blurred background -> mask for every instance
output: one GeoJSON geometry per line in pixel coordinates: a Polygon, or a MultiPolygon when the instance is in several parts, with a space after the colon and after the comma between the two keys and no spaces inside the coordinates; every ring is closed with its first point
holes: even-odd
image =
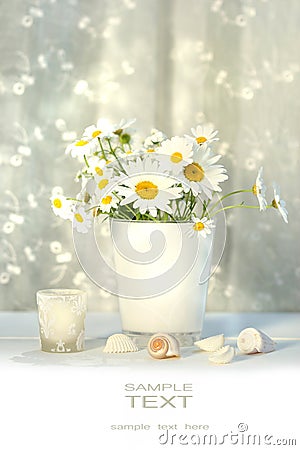
{"type": "Polygon", "coordinates": [[[300,311],[300,244],[299,240],[300,180],[299,146],[300,140],[300,0],[29,0],[11,0],[0,4],[1,29],[0,50],[0,184],[0,310],[29,310],[35,308],[35,294],[38,289],[49,287],[77,287],[89,291],[89,310],[113,311],[117,309],[116,299],[93,284],[81,269],[73,247],[71,225],[55,216],[51,211],[49,198],[54,191],[74,196],[79,190],[74,179],[79,164],[64,153],[66,146],[80,136],[85,127],[104,117],[116,122],[123,118],[137,117],[136,128],[146,136],[154,126],[171,135],[189,133],[191,127],[200,124],[212,123],[219,131],[220,140],[214,148],[224,156],[223,163],[228,169],[231,178],[224,186],[225,193],[235,189],[252,187],[259,167],[263,165],[268,199],[272,199],[272,181],[278,181],[289,212],[289,225],[285,224],[274,209],[262,215],[255,210],[235,210],[227,215],[227,243],[221,263],[211,281],[207,311],[300,311]]]}

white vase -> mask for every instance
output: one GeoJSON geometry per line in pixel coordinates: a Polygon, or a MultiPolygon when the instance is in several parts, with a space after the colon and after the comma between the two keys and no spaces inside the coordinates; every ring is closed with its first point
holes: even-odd
{"type": "Polygon", "coordinates": [[[175,335],[182,345],[192,345],[194,341],[200,339],[204,318],[211,264],[213,235],[209,235],[205,239],[198,231],[189,237],[189,231],[193,230],[193,224],[186,222],[152,222],[111,220],[111,228],[113,243],[113,251],[117,281],[119,300],[119,306],[122,323],[123,332],[131,336],[142,346],[146,344],[150,336],[157,332],[163,332],[175,335]]]}

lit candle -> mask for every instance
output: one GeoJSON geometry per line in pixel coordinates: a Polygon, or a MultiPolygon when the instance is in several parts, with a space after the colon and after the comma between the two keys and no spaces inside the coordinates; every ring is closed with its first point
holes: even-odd
{"type": "Polygon", "coordinates": [[[42,350],[48,352],[62,353],[71,352],[78,352],[84,350],[84,323],[87,307],[87,297],[84,291],[73,289],[45,289],[37,292],[37,300],[39,320],[41,347],[42,350]]]}

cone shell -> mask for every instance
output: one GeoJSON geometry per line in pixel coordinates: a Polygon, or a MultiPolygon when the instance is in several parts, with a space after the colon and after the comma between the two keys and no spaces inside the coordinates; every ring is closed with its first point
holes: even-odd
{"type": "Polygon", "coordinates": [[[167,334],[163,333],[157,333],[151,337],[148,343],[147,348],[148,351],[151,356],[156,359],[163,359],[172,357],[176,357],[180,356],[180,346],[178,340],[172,335],[167,334]]]}
{"type": "Polygon", "coordinates": [[[223,347],[225,339],[223,333],[219,335],[211,336],[207,338],[194,342],[194,346],[195,345],[202,350],[210,352],[212,352],[216,351],[222,347],[223,347]]]}
{"type": "Polygon", "coordinates": [[[231,362],[234,357],[235,353],[235,349],[231,346],[227,345],[212,353],[211,354],[208,359],[211,363],[212,362],[216,364],[226,364],[231,362]]]}
{"type": "Polygon", "coordinates": [[[255,353],[267,353],[275,350],[275,342],[266,334],[260,330],[253,328],[247,328],[242,330],[237,339],[237,345],[239,349],[242,353],[250,354],[255,353]]]}
{"type": "Polygon", "coordinates": [[[115,334],[113,335],[112,335],[107,339],[105,347],[103,351],[105,353],[121,353],[134,352],[138,351],[138,347],[135,344],[130,337],[124,334],[115,334]]]}

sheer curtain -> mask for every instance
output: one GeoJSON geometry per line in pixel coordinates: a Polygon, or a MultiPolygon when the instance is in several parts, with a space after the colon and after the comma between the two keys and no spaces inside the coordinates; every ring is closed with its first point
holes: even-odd
{"type": "MultiPolygon", "coordinates": [[[[79,167],[64,154],[64,147],[99,117],[107,117],[115,122],[122,118],[137,117],[137,128],[145,135],[154,126],[170,134],[187,133],[196,123],[213,123],[219,130],[220,140],[216,148],[223,156],[231,177],[225,188],[251,188],[259,167],[263,164],[268,185],[275,179],[280,185],[289,211],[290,222],[287,226],[273,210],[261,215],[256,211],[235,210],[227,216],[228,237],[222,261],[210,284],[208,310],[300,311],[299,293],[300,273],[299,215],[300,203],[299,153],[300,73],[300,4],[298,0],[132,0],[13,0],[1,3],[0,77],[1,209],[0,242],[0,309],[34,309],[36,290],[44,287],[75,286],[88,290],[90,310],[113,310],[117,308],[116,299],[94,285],[86,276],[77,261],[73,246],[70,225],[52,215],[49,200],[53,187],[56,192],[77,193],[77,187],[73,179],[79,167]]],[[[273,196],[269,187],[268,196],[273,196]]]]}

